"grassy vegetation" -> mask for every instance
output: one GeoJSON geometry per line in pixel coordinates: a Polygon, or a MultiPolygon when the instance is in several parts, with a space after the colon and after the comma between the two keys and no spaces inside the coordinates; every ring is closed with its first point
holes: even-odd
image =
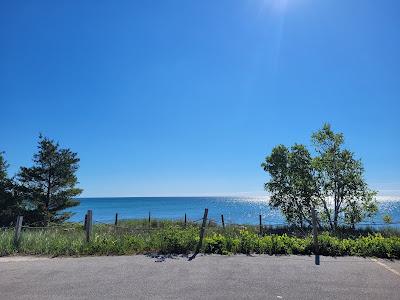
{"type": "MultiPolygon", "coordinates": [[[[181,222],[155,220],[149,225],[146,220],[121,221],[120,228],[115,229],[113,225],[98,224],[94,226],[91,242],[86,243],[82,225],[70,223],[62,226],[48,229],[24,229],[18,247],[13,245],[13,229],[0,230],[0,256],[17,254],[32,255],[62,256],[101,255],[121,255],[145,253],[178,254],[188,254],[194,250],[199,240],[199,228],[197,224],[189,224],[185,227],[181,222]]],[[[308,255],[312,254],[312,239],[310,231],[287,227],[275,228],[266,228],[262,237],[257,234],[258,226],[229,226],[224,230],[215,224],[210,224],[207,228],[207,234],[203,243],[202,252],[207,253],[227,254],[244,253],[260,253],[273,255],[278,254],[295,254],[308,255]]],[[[357,256],[370,256],[400,259],[400,235],[398,230],[384,230],[376,232],[369,228],[355,231],[344,229],[333,234],[322,232],[319,236],[319,242],[320,254],[334,256],[352,255],[357,256]]]]}

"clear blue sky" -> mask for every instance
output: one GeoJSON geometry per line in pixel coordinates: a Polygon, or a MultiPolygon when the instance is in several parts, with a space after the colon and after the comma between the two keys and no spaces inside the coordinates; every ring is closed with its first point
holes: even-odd
{"type": "Polygon", "coordinates": [[[347,146],[363,159],[366,169],[366,177],[372,187],[391,193],[400,189],[400,1],[277,0],[175,1],[10,1],[0,3],[0,96],[1,106],[0,149],[6,152],[12,175],[22,165],[30,165],[39,131],[77,152],[81,159],[79,178],[85,196],[184,195],[261,194],[267,177],[259,166],[275,144],[309,143],[310,134],[327,122],[346,135],[347,146]]]}

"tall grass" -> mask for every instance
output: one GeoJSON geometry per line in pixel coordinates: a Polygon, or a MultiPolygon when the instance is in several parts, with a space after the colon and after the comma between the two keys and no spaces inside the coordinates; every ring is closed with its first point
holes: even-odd
{"type": "MultiPolygon", "coordinates": [[[[94,255],[124,255],[144,253],[183,254],[188,254],[194,251],[199,240],[199,228],[197,224],[192,223],[185,225],[181,222],[153,220],[150,225],[147,220],[131,220],[120,222],[119,227],[103,224],[94,224],[90,243],[86,242],[82,225],[70,223],[63,226],[47,229],[23,229],[19,246],[13,246],[13,239],[14,233],[12,229],[0,230],[0,255],[22,255],[69,256],[94,255]]],[[[284,227],[278,228],[265,228],[262,236],[258,235],[259,226],[229,226],[225,229],[215,224],[209,224],[201,251],[207,253],[228,254],[243,253],[247,254],[256,253],[273,255],[278,254],[296,254],[309,255],[313,253],[313,244],[310,230],[284,227]]],[[[338,256],[349,255],[394,258],[400,258],[400,236],[397,231],[388,231],[376,232],[369,230],[353,231],[339,231],[335,233],[324,232],[319,235],[319,250],[321,255],[338,256]]]]}

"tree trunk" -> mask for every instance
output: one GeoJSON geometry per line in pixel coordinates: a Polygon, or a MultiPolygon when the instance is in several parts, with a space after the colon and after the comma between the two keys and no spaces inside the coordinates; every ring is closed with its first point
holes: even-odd
{"type": "Polygon", "coordinates": [[[330,213],[325,200],[322,200],[324,208],[324,210],[329,222],[329,225],[332,231],[334,229],[330,213]]]}
{"type": "Polygon", "coordinates": [[[334,229],[336,232],[338,225],[338,209],[335,203],[334,218],[334,229]]]}
{"type": "Polygon", "coordinates": [[[45,208],[46,212],[45,219],[45,226],[47,226],[49,222],[49,209],[51,197],[51,171],[49,170],[48,178],[47,183],[46,203],[46,207],[45,208]]]}
{"type": "Polygon", "coordinates": [[[339,190],[337,183],[335,183],[334,196],[334,230],[336,231],[338,226],[338,222],[339,204],[339,190]]]}

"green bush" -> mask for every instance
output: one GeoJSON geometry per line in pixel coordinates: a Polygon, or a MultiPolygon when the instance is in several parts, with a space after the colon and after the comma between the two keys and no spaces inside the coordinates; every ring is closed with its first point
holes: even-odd
{"type": "Polygon", "coordinates": [[[223,254],[225,255],[230,253],[227,246],[227,238],[224,236],[220,234],[215,233],[210,237],[206,237],[204,240],[204,252],[207,253],[223,254]]]}
{"type": "Polygon", "coordinates": [[[389,215],[384,215],[383,218],[384,223],[389,224],[391,224],[393,221],[391,216],[389,215]]]}
{"type": "Polygon", "coordinates": [[[356,240],[355,243],[354,251],[353,255],[368,256],[373,256],[389,258],[400,258],[400,238],[384,238],[381,234],[371,235],[366,237],[362,237],[356,240]]]}
{"type": "Polygon", "coordinates": [[[246,230],[241,230],[239,235],[240,241],[240,253],[249,254],[253,252],[254,252],[255,249],[258,241],[258,236],[254,233],[252,233],[246,230]]]}
{"type": "Polygon", "coordinates": [[[160,243],[159,246],[159,252],[165,254],[173,253],[174,254],[186,254],[194,250],[197,244],[198,240],[198,232],[191,228],[184,230],[177,227],[171,226],[164,229],[159,232],[157,237],[160,243]]]}

